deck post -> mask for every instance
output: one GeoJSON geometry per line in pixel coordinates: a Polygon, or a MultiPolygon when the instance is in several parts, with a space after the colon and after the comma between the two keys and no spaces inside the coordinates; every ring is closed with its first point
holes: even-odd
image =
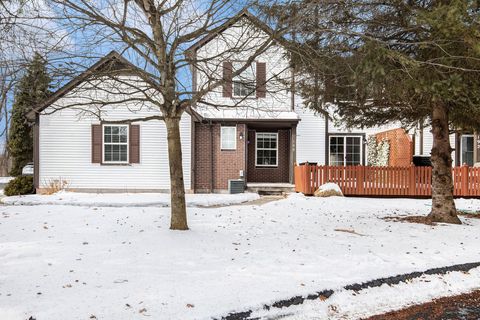
{"type": "Polygon", "coordinates": [[[409,169],[409,195],[411,196],[415,196],[416,194],[416,173],[415,166],[412,164],[409,169]]]}
{"type": "Polygon", "coordinates": [[[461,195],[464,196],[468,196],[468,183],[469,177],[468,178],[469,171],[468,173],[469,169],[468,165],[464,164],[463,164],[461,168],[461,195]]]}
{"type": "Polygon", "coordinates": [[[355,167],[356,171],[356,176],[355,193],[358,195],[364,195],[364,189],[365,171],[365,167],[363,166],[357,166],[355,167]]]}

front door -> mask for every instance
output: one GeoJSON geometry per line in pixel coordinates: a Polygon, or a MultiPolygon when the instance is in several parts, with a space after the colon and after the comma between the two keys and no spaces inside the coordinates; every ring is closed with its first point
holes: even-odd
{"type": "Polygon", "coordinates": [[[247,181],[252,182],[279,183],[288,183],[290,175],[289,155],[290,151],[290,129],[251,129],[248,134],[248,158],[247,181]]]}

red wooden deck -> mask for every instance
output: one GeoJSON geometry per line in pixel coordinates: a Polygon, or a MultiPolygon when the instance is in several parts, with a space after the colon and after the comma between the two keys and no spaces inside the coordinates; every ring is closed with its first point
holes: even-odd
{"type": "MultiPolygon", "coordinates": [[[[394,196],[417,197],[426,197],[431,196],[431,187],[432,167],[381,167],[359,166],[330,166],[300,165],[295,167],[295,188],[296,192],[301,192],[307,195],[313,195],[320,185],[328,182],[332,182],[338,184],[345,195],[364,196],[394,196]]],[[[460,197],[476,197],[480,196],[480,168],[463,166],[452,168],[454,184],[454,195],[460,197]]]]}

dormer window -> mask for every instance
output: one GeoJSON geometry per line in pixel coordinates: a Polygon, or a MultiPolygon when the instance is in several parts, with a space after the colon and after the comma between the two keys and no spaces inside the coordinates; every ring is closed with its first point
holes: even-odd
{"type": "MultiPolygon", "coordinates": [[[[233,85],[233,97],[242,97],[255,96],[256,88],[256,65],[257,64],[253,63],[239,74],[232,79],[233,85]]],[[[245,62],[233,62],[233,71],[241,69],[245,64],[245,62]]]]}

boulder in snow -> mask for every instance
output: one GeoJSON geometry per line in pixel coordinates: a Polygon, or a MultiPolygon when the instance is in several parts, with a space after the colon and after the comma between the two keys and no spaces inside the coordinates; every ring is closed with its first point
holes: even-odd
{"type": "Polygon", "coordinates": [[[333,183],[327,183],[322,185],[321,185],[318,190],[315,191],[314,196],[317,197],[322,197],[339,196],[343,196],[343,194],[340,188],[337,184],[333,183]]]}

